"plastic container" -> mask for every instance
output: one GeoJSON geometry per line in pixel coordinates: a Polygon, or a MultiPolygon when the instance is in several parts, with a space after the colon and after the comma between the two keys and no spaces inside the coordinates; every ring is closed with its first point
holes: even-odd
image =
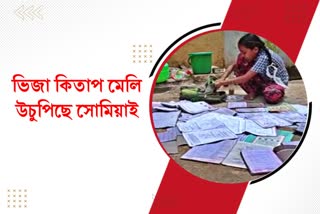
{"type": "Polygon", "coordinates": [[[196,52],[192,53],[189,53],[189,57],[188,61],[192,68],[193,74],[207,74],[211,73],[212,65],[212,52],[196,52]]]}
{"type": "Polygon", "coordinates": [[[235,86],[232,84],[231,83],[228,87],[228,94],[230,95],[234,95],[235,91],[235,86]]]}
{"type": "Polygon", "coordinates": [[[165,82],[169,79],[170,73],[169,65],[167,62],[162,69],[156,81],[156,83],[161,83],[165,82]]]}

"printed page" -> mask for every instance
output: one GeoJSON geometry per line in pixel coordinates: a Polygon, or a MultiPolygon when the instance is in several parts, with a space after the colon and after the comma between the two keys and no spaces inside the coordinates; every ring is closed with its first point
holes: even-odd
{"type": "Polygon", "coordinates": [[[191,114],[197,114],[206,111],[212,110],[215,109],[207,104],[208,103],[202,102],[196,102],[184,101],[180,101],[179,104],[180,108],[184,111],[191,114]]]}
{"type": "Polygon", "coordinates": [[[176,111],[178,112],[154,112],[152,113],[153,117],[153,120],[155,128],[163,128],[172,127],[176,126],[177,121],[180,114],[180,111],[176,111]]]}
{"type": "Polygon", "coordinates": [[[183,133],[183,136],[187,142],[190,147],[196,146],[209,143],[213,143],[218,141],[232,139],[236,139],[237,137],[237,135],[236,135],[228,129],[226,128],[216,128],[218,129],[210,130],[205,130],[194,132],[183,133]]]}
{"type": "Polygon", "coordinates": [[[288,126],[292,125],[292,123],[288,121],[284,120],[269,113],[265,114],[262,114],[258,116],[255,116],[249,117],[249,120],[251,120],[258,124],[260,126],[264,128],[269,128],[277,126],[281,127],[288,126]]]}
{"type": "Polygon", "coordinates": [[[306,116],[303,115],[297,112],[291,111],[286,111],[288,112],[283,112],[274,114],[275,116],[287,121],[291,122],[292,123],[305,123],[307,119],[306,116]]]}
{"type": "Polygon", "coordinates": [[[204,162],[213,163],[218,164],[222,162],[229,153],[235,144],[237,140],[225,140],[220,142],[202,145],[193,147],[182,156],[181,159],[192,160],[204,162]]]}
{"type": "Polygon", "coordinates": [[[269,149],[271,148],[261,145],[243,142],[238,141],[236,144],[230,152],[222,163],[224,165],[229,166],[246,169],[247,168],[245,164],[241,155],[241,151],[246,148],[255,149],[269,149]]]}
{"type": "Polygon", "coordinates": [[[265,108],[236,108],[235,111],[239,113],[252,113],[263,112],[267,112],[267,109],[265,108]]]}
{"type": "Polygon", "coordinates": [[[158,137],[161,143],[162,142],[166,142],[176,140],[177,136],[177,133],[175,129],[169,129],[164,132],[157,133],[158,137]]]}
{"type": "Polygon", "coordinates": [[[236,113],[237,115],[237,112],[228,108],[219,108],[213,112],[227,115],[234,116],[236,113]]]}
{"type": "Polygon", "coordinates": [[[308,106],[299,104],[291,104],[297,112],[305,116],[307,116],[308,112],[308,106]]]}
{"type": "Polygon", "coordinates": [[[241,149],[241,154],[245,163],[249,169],[250,173],[255,174],[268,173],[273,171],[279,167],[282,163],[282,162],[273,151],[272,149],[251,149],[246,148],[242,150],[241,149]]]}
{"type": "Polygon", "coordinates": [[[246,119],[248,120],[245,120],[245,130],[250,133],[253,134],[260,136],[276,136],[276,129],[275,127],[269,128],[264,128],[258,125],[254,122],[250,120],[246,119]]]}
{"type": "Polygon", "coordinates": [[[283,141],[284,141],[285,137],[280,135],[278,136],[257,136],[253,142],[251,143],[256,144],[268,146],[272,148],[273,148],[280,145],[283,141]]]}

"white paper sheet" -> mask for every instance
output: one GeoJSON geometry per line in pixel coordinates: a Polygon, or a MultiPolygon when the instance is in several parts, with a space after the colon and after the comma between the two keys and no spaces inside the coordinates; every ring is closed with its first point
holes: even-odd
{"type": "Polygon", "coordinates": [[[228,102],[228,108],[261,108],[265,107],[265,104],[264,103],[252,102],[245,102],[241,101],[243,102],[228,102]]]}
{"type": "Polygon", "coordinates": [[[247,106],[247,102],[228,102],[228,108],[232,109],[235,108],[246,108],[247,106]]]}
{"type": "Polygon", "coordinates": [[[177,122],[177,126],[179,130],[179,131],[184,132],[188,132],[197,131],[201,130],[201,127],[198,126],[196,122],[192,121],[188,121],[186,122],[177,122]]]}
{"type": "Polygon", "coordinates": [[[229,166],[246,169],[247,168],[245,164],[241,155],[241,151],[246,148],[255,149],[271,149],[268,147],[256,144],[241,142],[237,142],[225,159],[223,160],[222,164],[228,166],[229,166]]]}
{"type": "Polygon", "coordinates": [[[216,119],[225,124],[225,126],[229,129],[234,133],[236,134],[240,134],[244,132],[245,130],[245,121],[243,118],[235,117],[227,115],[221,114],[215,112],[211,112],[211,113],[206,116],[208,117],[212,117],[216,119]]]}
{"type": "Polygon", "coordinates": [[[179,102],[169,101],[171,102],[161,102],[162,106],[168,107],[171,108],[178,108],[179,106],[179,102]]]}
{"type": "Polygon", "coordinates": [[[237,112],[228,108],[219,108],[213,112],[227,115],[233,116],[237,114],[237,112]]]}
{"type": "Polygon", "coordinates": [[[169,131],[174,130],[175,131],[177,136],[182,135],[182,134],[176,125],[175,127],[169,128],[166,130],[169,131]]]}
{"type": "Polygon", "coordinates": [[[260,115],[263,116],[262,114],[267,114],[267,112],[258,112],[246,113],[242,113],[238,112],[237,115],[237,117],[245,118],[249,119],[251,117],[255,116],[259,117],[260,115]]]}
{"type": "Polygon", "coordinates": [[[245,126],[245,130],[250,133],[259,136],[275,136],[277,135],[275,127],[269,128],[262,128],[262,127],[258,125],[254,122],[250,120],[246,120],[245,126]]]}
{"type": "Polygon", "coordinates": [[[288,121],[282,119],[270,113],[265,113],[267,114],[262,114],[258,116],[253,116],[248,118],[248,119],[253,121],[259,125],[260,126],[264,128],[268,128],[277,126],[279,127],[283,127],[292,125],[292,123],[288,121]]]}
{"type": "Polygon", "coordinates": [[[171,141],[167,142],[161,143],[164,148],[168,154],[176,154],[178,153],[178,149],[176,141],[171,141]]]}
{"type": "Polygon", "coordinates": [[[180,136],[181,135],[177,136],[177,141],[176,139],[177,145],[178,146],[188,145],[186,141],[182,135],[180,136]]]}
{"type": "Polygon", "coordinates": [[[153,108],[159,107],[163,107],[162,106],[161,102],[152,102],[152,111],[157,111],[157,110],[153,108]]]}
{"type": "Polygon", "coordinates": [[[280,112],[291,111],[295,109],[291,104],[287,103],[278,103],[280,104],[269,105],[267,108],[269,112],[280,112]]]}
{"type": "Polygon", "coordinates": [[[172,108],[161,106],[155,106],[157,107],[153,107],[153,111],[157,111],[170,112],[178,111],[180,110],[176,108],[172,108]]]}
{"type": "Polygon", "coordinates": [[[201,113],[195,114],[191,114],[182,112],[179,118],[177,119],[182,122],[187,122],[187,121],[203,115],[208,113],[210,112],[206,111],[201,113]]]}
{"type": "Polygon", "coordinates": [[[287,121],[291,122],[292,123],[301,123],[306,122],[307,118],[306,116],[299,114],[301,113],[290,111],[286,111],[288,112],[283,112],[274,114],[275,116],[287,121]]]}
{"type": "Polygon", "coordinates": [[[272,172],[280,166],[281,166],[282,162],[273,151],[272,149],[252,149],[248,148],[250,149],[243,149],[241,152],[243,158],[251,174],[259,174],[272,172]]]}
{"type": "Polygon", "coordinates": [[[291,104],[295,109],[297,112],[301,114],[306,116],[308,113],[308,107],[306,105],[296,104],[291,104]]]}
{"type": "Polygon", "coordinates": [[[265,108],[236,108],[235,111],[239,113],[252,113],[263,112],[267,112],[267,109],[265,108]]]}
{"type": "Polygon", "coordinates": [[[158,137],[160,142],[166,142],[176,140],[177,136],[177,134],[175,130],[174,129],[170,129],[164,132],[157,133],[158,137]]]}
{"type": "Polygon", "coordinates": [[[218,129],[210,130],[205,130],[193,132],[183,133],[183,136],[187,142],[190,147],[201,145],[209,143],[213,143],[218,141],[232,139],[236,139],[237,137],[237,135],[236,135],[228,129],[226,128],[216,128],[218,129]]]}
{"type": "Polygon", "coordinates": [[[204,118],[201,120],[195,120],[195,122],[201,130],[206,130],[220,128],[225,127],[225,124],[220,121],[219,120],[208,117],[209,118],[204,118]]]}
{"type": "Polygon", "coordinates": [[[176,126],[177,121],[180,114],[180,111],[176,111],[178,112],[153,112],[153,120],[155,128],[163,128],[172,127],[176,126]]]}
{"type": "Polygon", "coordinates": [[[286,136],[280,135],[276,136],[257,136],[253,142],[251,143],[256,144],[268,146],[272,148],[273,148],[280,145],[283,141],[284,141],[285,137],[286,136]]]}
{"type": "Polygon", "coordinates": [[[216,143],[214,143],[197,146],[192,148],[184,154],[181,158],[182,159],[192,160],[204,162],[219,164],[222,162],[229,153],[235,144],[237,140],[227,140],[216,143]]]}
{"type": "Polygon", "coordinates": [[[180,101],[179,103],[179,107],[185,112],[192,114],[197,114],[206,111],[213,110],[216,109],[205,102],[202,101],[198,102],[184,101],[180,101]]]}
{"type": "Polygon", "coordinates": [[[205,130],[219,128],[224,127],[224,123],[223,123],[216,119],[214,115],[210,113],[207,113],[207,114],[196,117],[191,119],[186,122],[178,122],[177,125],[180,131],[183,132],[188,132],[200,130],[205,130]]]}

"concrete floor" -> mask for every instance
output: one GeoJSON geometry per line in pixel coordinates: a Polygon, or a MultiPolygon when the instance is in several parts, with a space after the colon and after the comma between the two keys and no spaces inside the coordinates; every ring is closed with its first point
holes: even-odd
{"type": "MultiPolygon", "coordinates": [[[[247,169],[242,169],[226,166],[208,163],[205,163],[179,159],[183,154],[189,150],[189,146],[179,146],[178,148],[179,154],[169,155],[175,161],[186,170],[194,175],[209,181],[212,181],[222,183],[236,183],[245,182],[259,178],[260,176],[251,176],[247,169]]],[[[170,81],[166,83],[157,84],[154,90],[153,99],[154,102],[178,101],[179,97],[180,87],[184,85],[189,85],[193,84],[203,86],[208,75],[197,75],[192,78],[182,81],[170,81]]],[[[289,87],[286,91],[286,95],[284,101],[285,102],[293,104],[301,104],[306,105],[308,104],[307,99],[305,88],[302,80],[295,80],[289,82],[289,87]]],[[[246,94],[240,87],[236,87],[235,94],[246,94]]],[[[260,96],[253,101],[261,101],[263,100],[260,96]]],[[[301,136],[295,135],[294,140],[299,140],[301,136]]],[[[226,103],[221,103],[216,106],[226,106],[226,103]]],[[[221,90],[227,91],[227,88],[221,88],[221,90]]]]}

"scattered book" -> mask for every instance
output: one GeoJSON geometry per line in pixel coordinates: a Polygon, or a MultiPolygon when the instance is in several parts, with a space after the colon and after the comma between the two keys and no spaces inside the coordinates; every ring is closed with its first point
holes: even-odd
{"type": "Polygon", "coordinates": [[[292,131],[282,130],[278,129],[277,131],[277,135],[285,136],[284,137],[284,139],[282,143],[291,142],[292,138],[293,140],[294,135],[292,131]]]}
{"type": "Polygon", "coordinates": [[[208,130],[202,130],[200,131],[183,133],[183,136],[187,142],[190,147],[206,144],[211,143],[217,142],[223,140],[235,139],[238,137],[234,133],[227,128],[216,128],[218,129],[208,130]]]}
{"type": "Polygon", "coordinates": [[[168,154],[176,154],[178,153],[178,149],[176,141],[171,141],[162,143],[161,144],[164,148],[168,154]]]}
{"type": "Polygon", "coordinates": [[[197,117],[199,117],[203,115],[208,113],[209,112],[204,112],[196,114],[191,114],[182,112],[179,118],[177,119],[181,122],[187,122],[189,120],[193,119],[197,117]]]}
{"type": "Polygon", "coordinates": [[[296,109],[291,105],[287,103],[278,103],[280,104],[276,104],[267,106],[268,111],[271,112],[278,112],[293,111],[296,109]]]}
{"type": "Polygon", "coordinates": [[[182,156],[181,155],[181,159],[198,161],[203,162],[205,162],[219,164],[223,161],[235,144],[237,140],[226,140],[216,143],[208,144],[194,147],[192,148],[188,151],[182,156]]]}
{"type": "Polygon", "coordinates": [[[177,136],[177,141],[176,139],[177,143],[177,147],[178,146],[188,145],[186,141],[182,135],[180,136],[181,135],[177,136]]]}
{"type": "Polygon", "coordinates": [[[179,106],[179,102],[169,101],[171,102],[161,102],[162,106],[164,106],[170,108],[178,108],[179,106]]]}
{"type": "Polygon", "coordinates": [[[288,112],[284,112],[273,114],[276,116],[284,120],[286,120],[292,123],[301,123],[306,122],[307,118],[306,116],[301,114],[297,112],[291,111],[286,111],[288,112]]]}
{"type": "MultiPolygon", "coordinates": [[[[237,137],[238,135],[237,141],[240,141],[245,142],[245,141],[248,137],[250,135],[244,134],[238,134],[237,137]]],[[[251,135],[255,137],[257,136],[251,135]]]]}
{"type": "Polygon", "coordinates": [[[179,109],[175,108],[170,108],[162,106],[155,106],[157,107],[153,107],[153,111],[159,111],[168,112],[179,111],[179,109]]]}
{"type": "Polygon", "coordinates": [[[264,128],[269,128],[277,126],[279,127],[283,127],[287,126],[292,125],[292,123],[288,121],[287,121],[275,116],[275,115],[270,113],[267,113],[263,114],[258,115],[260,116],[255,116],[249,117],[249,120],[251,120],[258,124],[260,126],[264,128]]]}
{"type": "Polygon", "coordinates": [[[237,112],[237,116],[243,118],[249,119],[250,117],[257,116],[259,117],[260,115],[264,116],[261,114],[266,114],[269,112],[253,112],[245,113],[237,112]]]}
{"type": "Polygon", "coordinates": [[[297,112],[305,116],[307,116],[308,112],[308,107],[306,105],[296,104],[291,104],[297,112]]]}
{"type": "Polygon", "coordinates": [[[241,108],[264,108],[265,106],[265,104],[264,103],[252,102],[228,102],[228,108],[232,109],[241,108]]]}
{"type": "Polygon", "coordinates": [[[179,130],[177,126],[174,127],[170,128],[167,129],[167,131],[175,130],[173,131],[175,131],[177,136],[182,135],[182,134],[179,130]]]}
{"type": "Polygon", "coordinates": [[[159,140],[161,143],[171,141],[176,140],[177,136],[177,133],[175,129],[170,129],[166,130],[167,131],[157,133],[159,140]]]}
{"type": "Polygon", "coordinates": [[[256,150],[266,149],[270,149],[270,147],[265,146],[256,144],[241,142],[237,142],[225,159],[222,161],[222,165],[230,166],[240,168],[246,169],[247,168],[245,164],[241,155],[241,151],[244,149],[248,148],[256,150]]]}
{"type": "Polygon", "coordinates": [[[224,123],[223,123],[215,118],[215,115],[219,115],[218,114],[210,112],[197,117],[195,117],[186,121],[187,122],[180,122],[180,120],[177,124],[178,129],[182,132],[190,132],[203,130],[207,130],[212,129],[225,127],[224,123]]]}
{"type": "Polygon", "coordinates": [[[277,135],[276,131],[276,127],[264,128],[260,126],[254,122],[250,120],[246,120],[245,123],[245,131],[258,136],[275,136],[277,135]]]}
{"type": "Polygon", "coordinates": [[[179,116],[180,115],[180,111],[176,111],[174,112],[154,112],[152,113],[153,117],[154,126],[156,129],[159,128],[175,127],[179,116]]]}
{"type": "Polygon", "coordinates": [[[255,140],[257,136],[255,135],[250,134],[248,135],[247,135],[243,141],[249,143],[251,143],[255,140]]]}
{"type": "Polygon", "coordinates": [[[237,112],[228,108],[219,108],[213,112],[218,113],[220,113],[221,114],[233,116],[237,114],[237,112]]]}
{"type": "Polygon", "coordinates": [[[158,107],[162,107],[162,106],[161,102],[152,102],[152,111],[156,111],[156,109],[154,108],[158,107]]]}
{"type": "Polygon", "coordinates": [[[274,153],[272,148],[266,149],[254,149],[246,148],[242,150],[241,151],[241,155],[249,171],[252,175],[262,174],[269,173],[273,171],[282,165],[282,160],[274,153]]]}
{"type": "Polygon", "coordinates": [[[191,114],[196,114],[207,111],[216,109],[216,108],[203,101],[196,102],[186,101],[180,101],[179,103],[179,107],[185,112],[191,114]]]}
{"type": "Polygon", "coordinates": [[[237,108],[234,110],[238,113],[254,113],[263,112],[267,112],[267,109],[265,108],[237,108]]]}
{"type": "Polygon", "coordinates": [[[255,144],[263,145],[268,146],[273,148],[277,146],[282,145],[280,144],[284,141],[285,137],[281,135],[277,135],[279,136],[257,136],[252,143],[255,144]]]}

